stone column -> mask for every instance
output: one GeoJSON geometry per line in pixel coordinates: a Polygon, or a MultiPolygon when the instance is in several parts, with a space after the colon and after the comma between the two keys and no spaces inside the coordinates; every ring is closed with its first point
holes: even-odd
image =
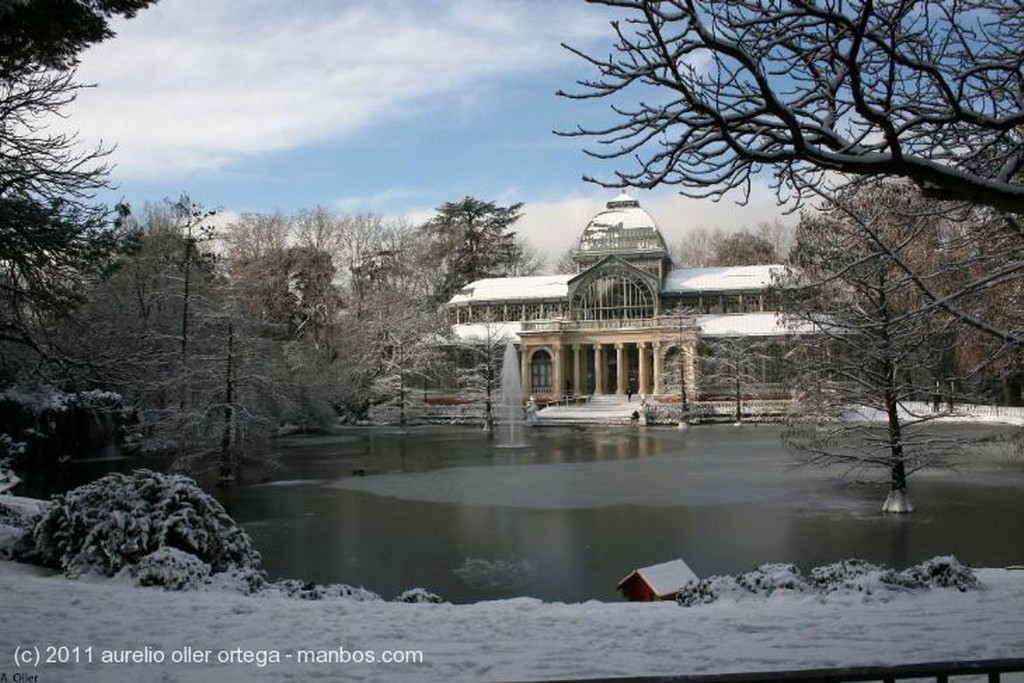
{"type": "Polygon", "coordinates": [[[626,352],[626,343],[615,343],[617,364],[617,382],[616,393],[619,395],[626,395],[627,391],[628,377],[628,356],[626,352]]]}
{"type": "Polygon", "coordinates": [[[648,342],[638,342],[638,347],[639,359],[638,363],[639,381],[638,393],[642,395],[646,395],[650,393],[650,389],[648,381],[648,342]]]}
{"type": "Polygon", "coordinates": [[[573,344],[573,388],[575,396],[579,396],[584,393],[583,380],[583,369],[581,355],[582,350],[579,344],[573,344]]]}
{"type": "Polygon", "coordinates": [[[521,387],[523,399],[526,399],[532,392],[530,367],[528,359],[529,351],[525,346],[520,346],[521,373],[521,387]]]}
{"type": "Polygon", "coordinates": [[[557,401],[563,396],[564,378],[564,353],[562,344],[554,344],[552,352],[553,360],[552,394],[557,401]]]}
{"type": "Polygon", "coordinates": [[[663,392],[662,382],[664,369],[663,366],[662,343],[659,341],[653,341],[653,364],[654,382],[653,393],[660,396],[663,392]]]}
{"type": "Polygon", "coordinates": [[[596,342],[594,345],[594,360],[595,394],[604,394],[604,357],[602,345],[596,342]]]}

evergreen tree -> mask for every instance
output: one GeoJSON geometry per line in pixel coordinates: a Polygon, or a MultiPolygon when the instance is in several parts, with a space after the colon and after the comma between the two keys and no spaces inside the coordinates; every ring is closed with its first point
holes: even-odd
{"type": "Polygon", "coordinates": [[[523,203],[516,203],[505,207],[468,196],[457,202],[446,202],[437,208],[437,215],[422,227],[429,237],[431,259],[437,269],[438,284],[434,295],[439,302],[445,301],[465,285],[478,279],[509,276],[515,273],[522,274],[519,267],[525,256],[524,250],[511,226],[520,218],[523,203]]]}
{"type": "Polygon", "coordinates": [[[80,87],[73,79],[80,51],[114,35],[107,22],[116,15],[130,17],[154,0],[50,0],[46,2],[21,2],[2,0],[0,4],[0,343],[5,347],[0,356],[24,352],[24,347],[48,356],[53,350],[44,341],[42,332],[56,318],[80,302],[81,283],[107,266],[107,258],[118,243],[113,228],[124,214],[93,202],[94,192],[107,186],[106,150],[79,148],[73,135],[48,131],[45,121],[58,120],[75,98],[80,87]]]}

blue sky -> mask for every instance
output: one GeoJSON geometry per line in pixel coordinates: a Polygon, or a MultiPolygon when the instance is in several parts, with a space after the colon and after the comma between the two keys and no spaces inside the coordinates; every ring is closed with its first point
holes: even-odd
{"type": "MultiPolygon", "coordinates": [[[[502,203],[526,202],[519,230],[552,260],[574,240],[586,222],[615,192],[582,182],[583,174],[611,177],[615,165],[586,157],[581,139],[557,137],[550,131],[598,122],[608,114],[605,102],[569,102],[554,94],[591,75],[588,66],[559,46],[563,42],[605,55],[612,47],[608,11],[573,0],[302,0],[163,0],[131,21],[116,23],[117,37],[84,54],[79,77],[99,87],[82,92],[69,120],[85,142],[114,144],[116,196],[135,204],[188,194],[193,200],[226,213],[292,211],[319,205],[340,211],[422,220],[439,204],[469,195],[502,203]]],[[[672,243],[693,227],[731,228],[778,217],[770,192],[756,193],[749,207],[685,199],[667,190],[636,194],[672,243]]]]}

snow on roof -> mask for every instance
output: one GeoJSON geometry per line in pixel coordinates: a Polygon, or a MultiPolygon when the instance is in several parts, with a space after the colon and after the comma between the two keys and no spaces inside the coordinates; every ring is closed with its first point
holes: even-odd
{"type": "Polygon", "coordinates": [[[652,589],[659,597],[674,593],[690,582],[700,580],[697,576],[681,558],[670,561],[634,570],[619,582],[620,587],[634,575],[639,575],[652,589]]]}
{"type": "Polygon", "coordinates": [[[523,325],[519,322],[497,322],[493,323],[467,323],[452,325],[453,332],[461,341],[486,341],[489,335],[492,341],[512,339],[514,342],[523,325]]]}
{"type": "Polygon", "coordinates": [[[723,291],[764,289],[772,283],[772,275],[783,271],[784,265],[758,265],[756,266],[741,266],[702,268],[688,268],[674,269],[667,274],[663,291],[672,292],[723,291]]]}
{"type": "Polygon", "coordinates": [[[773,312],[763,313],[708,315],[698,316],[697,321],[700,337],[766,336],[780,336],[795,332],[784,324],[783,319],[779,314],[773,312]]]}
{"type": "Polygon", "coordinates": [[[568,292],[567,283],[575,274],[551,275],[484,279],[475,281],[464,287],[450,299],[451,304],[485,301],[565,298],[568,292]]]}

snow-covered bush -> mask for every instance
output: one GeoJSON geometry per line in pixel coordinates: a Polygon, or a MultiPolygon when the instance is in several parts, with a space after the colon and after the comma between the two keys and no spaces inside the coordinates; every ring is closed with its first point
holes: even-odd
{"type": "Polygon", "coordinates": [[[139,585],[162,587],[168,590],[194,590],[204,583],[210,575],[210,566],[194,555],[172,547],[163,547],[144,557],[134,566],[123,570],[131,573],[139,585]]]}
{"type": "Polygon", "coordinates": [[[846,592],[871,592],[876,586],[884,572],[892,571],[878,565],[857,558],[853,558],[813,568],[810,572],[810,581],[818,591],[823,593],[846,592]]]}
{"type": "Polygon", "coordinates": [[[394,598],[394,602],[415,603],[426,603],[439,604],[444,602],[443,598],[421,587],[417,587],[405,591],[394,598]]]}
{"type": "Polygon", "coordinates": [[[813,587],[806,580],[794,564],[769,564],[762,565],[750,572],[734,576],[712,576],[686,585],[677,593],[676,600],[681,606],[691,606],[710,603],[723,598],[740,599],[756,596],[769,596],[780,590],[799,592],[813,591],[813,587]]]}
{"type": "Polygon", "coordinates": [[[883,574],[881,581],[892,586],[905,589],[954,588],[961,591],[979,588],[979,583],[972,569],[963,565],[953,556],[942,556],[933,558],[922,563],[898,572],[891,570],[883,574]]]}
{"type": "Polygon", "coordinates": [[[42,513],[41,501],[35,501],[25,498],[0,495],[0,560],[17,560],[30,555],[32,547],[32,530],[42,513]]]}
{"type": "Polygon", "coordinates": [[[230,592],[245,595],[255,595],[266,589],[269,585],[265,574],[261,569],[249,567],[245,568],[235,568],[213,574],[204,582],[204,590],[212,592],[230,592]]]}
{"type": "Polygon", "coordinates": [[[234,568],[259,568],[260,558],[247,533],[235,524],[218,502],[199,488],[191,479],[178,475],[167,475],[147,470],[138,470],[128,475],[115,473],[56,497],[34,529],[35,554],[41,563],[61,569],[70,576],[92,571],[111,577],[125,567],[137,565],[143,558],[162,548],[174,548],[193,555],[210,566],[211,572],[221,572],[234,568]]]}
{"type": "Polygon", "coordinates": [[[282,579],[267,586],[265,590],[276,592],[285,597],[306,600],[321,600],[345,598],[360,601],[381,600],[379,595],[362,587],[355,587],[344,584],[316,584],[295,579],[282,579]]]}
{"type": "Polygon", "coordinates": [[[686,585],[676,595],[677,603],[685,607],[711,603],[721,599],[741,600],[753,597],[768,597],[779,591],[809,593],[825,596],[837,593],[859,592],[869,596],[877,591],[921,590],[933,588],[955,588],[961,591],[979,588],[979,583],[972,569],[961,564],[952,555],[932,559],[898,572],[858,559],[851,559],[813,568],[806,577],[792,564],[766,564],[751,572],[734,576],[711,576],[686,585]]]}
{"type": "Polygon", "coordinates": [[[769,596],[778,590],[788,590],[796,592],[808,592],[811,588],[796,566],[791,564],[777,564],[769,563],[760,565],[756,570],[736,576],[736,581],[739,586],[752,594],[769,596]]]}

